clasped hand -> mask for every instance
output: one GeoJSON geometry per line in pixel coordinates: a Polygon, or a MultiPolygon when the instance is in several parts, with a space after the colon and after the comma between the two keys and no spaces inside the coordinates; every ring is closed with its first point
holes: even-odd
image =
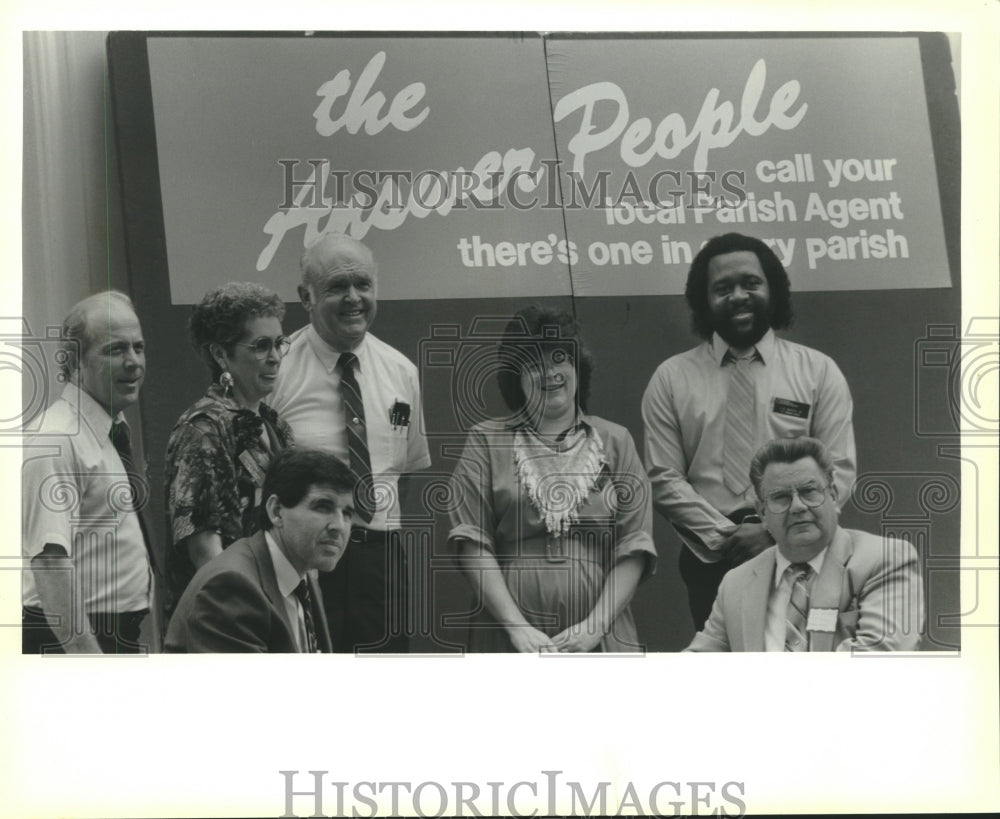
{"type": "Polygon", "coordinates": [[[720,550],[732,566],[738,565],[756,556],[775,542],[762,523],[743,523],[738,525],[731,524],[718,527],[718,532],[728,535],[720,546],[720,550]]]}
{"type": "Polygon", "coordinates": [[[552,637],[529,625],[523,625],[510,629],[508,633],[516,651],[531,653],[571,653],[592,651],[600,642],[602,634],[585,620],[570,626],[552,637]]]}

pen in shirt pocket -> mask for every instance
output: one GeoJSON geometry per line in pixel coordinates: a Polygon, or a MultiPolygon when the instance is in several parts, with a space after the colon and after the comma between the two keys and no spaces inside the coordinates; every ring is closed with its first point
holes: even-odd
{"type": "Polygon", "coordinates": [[[389,411],[389,419],[394,431],[401,428],[405,428],[409,426],[411,409],[408,403],[400,401],[394,398],[394,402],[389,411]]]}

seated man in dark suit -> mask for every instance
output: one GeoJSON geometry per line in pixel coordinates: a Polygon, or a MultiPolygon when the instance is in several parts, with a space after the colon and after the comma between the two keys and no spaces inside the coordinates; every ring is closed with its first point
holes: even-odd
{"type": "Polygon", "coordinates": [[[726,573],[705,628],[696,634],[687,651],[745,651],[918,650],[924,618],[921,573],[916,551],[910,543],[838,527],[838,500],[831,461],[823,444],[814,438],[782,438],[765,444],[753,458],[749,474],[756,493],[758,510],[776,545],[726,573]]]}
{"type": "Polygon", "coordinates": [[[277,454],[268,470],[263,484],[262,531],[234,543],[200,569],[185,590],[170,621],[165,643],[166,652],[330,652],[330,637],[314,570],[332,571],[347,546],[353,513],[354,480],[350,469],[333,455],[314,450],[292,448],[277,454]]]}

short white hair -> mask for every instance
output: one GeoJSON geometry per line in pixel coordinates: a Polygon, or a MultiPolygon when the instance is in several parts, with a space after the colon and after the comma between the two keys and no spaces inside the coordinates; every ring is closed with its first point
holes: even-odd
{"type": "Polygon", "coordinates": [[[113,303],[117,303],[136,313],[134,304],[126,294],[117,290],[109,290],[90,295],[78,302],[70,309],[63,322],[61,332],[61,344],[64,355],[60,367],[63,374],[69,378],[79,367],[79,361],[88,351],[93,341],[92,318],[97,309],[104,309],[105,315],[113,303]]]}
{"type": "Polygon", "coordinates": [[[343,233],[325,233],[306,248],[301,257],[300,262],[303,284],[307,286],[317,284],[324,272],[318,265],[317,258],[321,250],[328,248],[335,251],[339,249],[350,249],[355,250],[367,260],[371,267],[373,276],[377,276],[378,268],[373,252],[363,243],[343,233]]]}

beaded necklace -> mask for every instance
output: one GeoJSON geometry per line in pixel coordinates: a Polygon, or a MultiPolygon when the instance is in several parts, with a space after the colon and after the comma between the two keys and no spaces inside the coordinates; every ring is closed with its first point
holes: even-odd
{"type": "Polygon", "coordinates": [[[533,506],[543,518],[548,532],[557,537],[563,536],[578,519],[578,510],[597,487],[597,481],[606,464],[602,440],[593,429],[584,425],[557,442],[551,442],[542,438],[533,430],[523,427],[516,430],[514,441],[514,459],[517,476],[533,506]]]}

